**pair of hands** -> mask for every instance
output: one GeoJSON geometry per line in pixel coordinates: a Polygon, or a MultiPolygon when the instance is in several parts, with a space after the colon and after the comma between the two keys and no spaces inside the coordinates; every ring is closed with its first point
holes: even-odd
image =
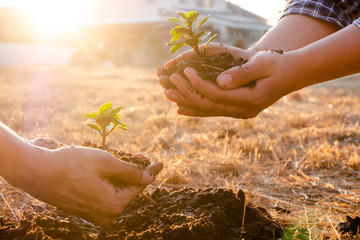
{"type": "MultiPolygon", "coordinates": [[[[108,152],[102,150],[83,147],[66,147],[55,150],[35,147],[31,154],[31,159],[27,159],[27,163],[22,163],[16,169],[17,173],[15,178],[10,179],[10,183],[21,188],[33,196],[43,201],[59,207],[71,213],[102,225],[108,224],[125,209],[128,204],[145,189],[146,185],[152,183],[157,175],[161,170],[164,165],[160,162],[156,162],[148,166],[146,170],[142,170],[134,165],[116,158],[108,152]],[[110,177],[117,178],[129,184],[128,186],[121,189],[115,187],[106,180],[110,177]]],[[[37,144],[31,141],[32,145],[37,144]]]]}
{"type": "MultiPolygon", "coordinates": [[[[238,48],[216,43],[208,44],[207,51],[208,56],[223,52],[228,52],[235,58],[241,57],[249,60],[246,64],[225,71],[217,77],[217,85],[202,79],[198,76],[195,70],[191,68],[186,68],[184,72],[189,81],[185,80],[180,74],[173,74],[170,76],[162,75],[161,69],[158,70],[159,82],[164,89],[165,94],[168,99],[177,103],[179,114],[190,116],[225,116],[237,118],[250,118],[254,117],[263,110],[287,94],[298,89],[295,83],[295,78],[297,70],[293,63],[294,59],[293,55],[288,53],[281,54],[271,51],[263,51],[257,52],[253,50],[243,50],[238,48]],[[253,88],[243,87],[243,86],[255,80],[257,85],[253,88]],[[169,81],[173,83],[177,89],[167,89],[166,86],[169,81]]],[[[195,56],[195,52],[190,50],[167,62],[164,66],[166,68],[178,61],[184,61],[195,56]]]]}

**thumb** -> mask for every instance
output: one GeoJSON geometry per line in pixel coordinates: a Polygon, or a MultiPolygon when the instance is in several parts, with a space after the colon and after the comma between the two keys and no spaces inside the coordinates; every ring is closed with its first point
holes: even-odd
{"type": "Polygon", "coordinates": [[[102,169],[101,172],[104,177],[114,177],[133,184],[149,184],[153,182],[156,174],[160,172],[163,166],[162,162],[156,162],[151,164],[144,170],[133,164],[125,161],[120,160],[110,155],[107,155],[107,159],[106,164],[102,165],[102,169]]]}
{"type": "Polygon", "coordinates": [[[225,71],[218,75],[217,80],[217,84],[223,89],[232,89],[240,87],[257,80],[268,76],[267,70],[269,65],[269,61],[265,58],[258,56],[252,59],[247,63],[240,66],[234,67],[225,71]]]}

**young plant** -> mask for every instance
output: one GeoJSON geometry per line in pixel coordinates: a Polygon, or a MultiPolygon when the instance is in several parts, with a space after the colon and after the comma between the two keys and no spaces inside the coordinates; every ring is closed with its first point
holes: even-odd
{"type": "MultiPolygon", "coordinates": [[[[199,50],[199,44],[208,37],[212,33],[209,31],[199,29],[201,25],[205,23],[210,16],[210,15],[206,16],[200,20],[196,23],[197,18],[199,17],[200,13],[195,11],[190,11],[186,13],[182,12],[178,12],[178,15],[182,18],[173,17],[169,17],[168,21],[177,25],[171,30],[170,34],[173,36],[170,42],[167,43],[168,46],[172,46],[170,52],[173,53],[175,52],[184,45],[188,45],[199,55],[201,54],[199,50]]],[[[206,55],[206,48],[211,41],[218,35],[214,34],[203,46],[204,52],[206,55]]]]}
{"type": "Polygon", "coordinates": [[[122,122],[119,112],[122,108],[123,107],[119,107],[113,108],[113,103],[105,103],[99,107],[99,110],[84,115],[94,121],[94,124],[90,123],[86,124],[90,127],[96,131],[97,133],[98,138],[101,143],[102,147],[106,147],[106,139],[109,134],[116,129],[121,129],[128,130],[125,123],[122,122]]]}

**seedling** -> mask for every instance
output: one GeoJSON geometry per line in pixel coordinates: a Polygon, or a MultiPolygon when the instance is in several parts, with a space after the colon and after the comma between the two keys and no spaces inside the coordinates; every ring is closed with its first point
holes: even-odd
{"type": "MultiPolygon", "coordinates": [[[[186,13],[182,12],[178,12],[178,14],[182,19],[175,17],[169,17],[168,21],[177,25],[176,27],[172,28],[170,34],[173,36],[170,42],[167,43],[168,46],[172,46],[170,52],[173,53],[175,52],[184,45],[188,45],[199,55],[201,55],[199,48],[199,44],[209,36],[210,36],[211,32],[206,30],[199,30],[200,26],[206,22],[211,15],[206,16],[200,20],[196,23],[197,18],[199,17],[200,13],[195,11],[190,11],[186,13]]],[[[206,54],[206,48],[211,41],[218,35],[214,34],[203,46],[204,54],[206,54]]]]}
{"type": "Polygon", "coordinates": [[[109,134],[116,129],[119,129],[128,130],[125,123],[122,122],[119,112],[122,108],[123,107],[119,107],[113,108],[113,103],[105,103],[99,107],[99,110],[84,115],[94,121],[94,124],[90,123],[86,124],[90,127],[96,131],[97,133],[98,138],[101,143],[102,147],[106,147],[106,139],[109,134]]]}

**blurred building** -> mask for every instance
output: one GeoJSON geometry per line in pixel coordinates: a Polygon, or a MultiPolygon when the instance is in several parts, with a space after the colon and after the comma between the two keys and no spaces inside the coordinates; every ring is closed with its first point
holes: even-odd
{"type": "MultiPolygon", "coordinates": [[[[105,5],[103,1],[99,1],[95,9],[91,14],[89,26],[83,30],[81,35],[83,43],[87,50],[87,54],[94,56],[102,61],[110,61],[117,65],[132,64],[146,66],[150,66],[163,63],[167,59],[171,57],[169,53],[170,48],[164,44],[169,41],[171,37],[169,33],[173,25],[167,22],[166,18],[176,16],[178,11],[182,11],[187,12],[192,10],[199,11],[203,16],[212,15],[203,27],[219,34],[215,41],[240,47],[245,49],[260,38],[271,26],[267,24],[266,19],[260,17],[233,4],[224,0],[132,0],[130,5],[128,0],[107,0],[105,5]]],[[[85,58],[81,55],[86,53],[79,53],[80,60],[85,58]]],[[[190,48],[183,47],[185,51],[190,48]]],[[[78,59],[73,59],[75,63],[78,59]]]]}
{"type": "MultiPolygon", "coordinates": [[[[169,32],[174,25],[166,21],[167,17],[176,17],[179,10],[185,12],[193,10],[200,12],[203,16],[212,15],[203,27],[219,35],[215,41],[240,47],[244,49],[259,39],[270,27],[264,19],[224,0],[97,0],[93,0],[87,16],[88,22],[82,29],[67,36],[59,35],[52,43],[69,47],[73,52],[74,46],[78,49],[69,61],[72,64],[111,64],[117,66],[129,65],[142,66],[153,66],[160,65],[171,57],[169,52],[170,48],[164,44],[171,39],[169,32]]],[[[26,19],[16,21],[13,17],[21,19],[20,13],[14,14],[13,8],[0,12],[0,42],[39,43],[39,39],[31,35],[26,19]],[[18,24],[13,28],[8,28],[14,24],[18,24]]],[[[184,46],[182,50],[189,50],[184,46]]]]}

